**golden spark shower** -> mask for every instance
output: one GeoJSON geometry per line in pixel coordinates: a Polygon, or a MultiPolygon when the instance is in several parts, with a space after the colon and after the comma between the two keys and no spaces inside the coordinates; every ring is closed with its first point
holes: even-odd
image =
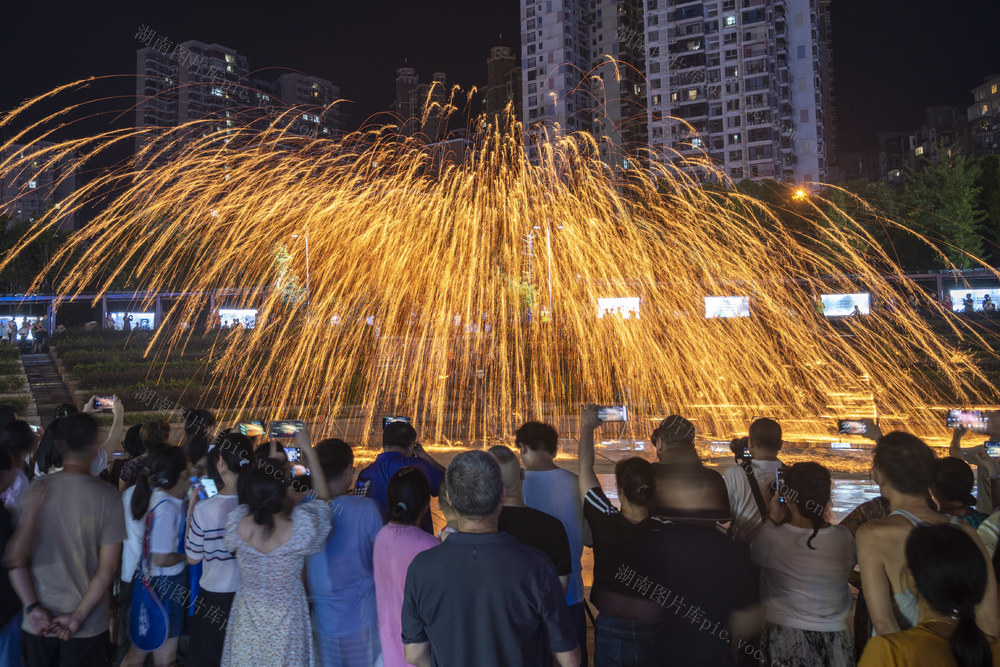
{"type": "MultiPolygon", "coordinates": [[[[40,99],[27,102],[0,120],[12,143],[32,145],[22,153],[4,152],[0,175],[29,174],[68,158],[85,170],[102,155],[139,145],[135,158],[103,170],[36,222],[25,241],[88,207],[97,213],[41,273],[58,279],[58,294],[106,294],[118,280],[148,292],[190,293],[169,306],[148,347],[153,378],[157,359],[214,323],[210,295],[226,288],[230,305],[258,309],[256,327],[232,332],[211,358],[223,408],[252,419],[260,414],[352,416],[411,415],[429,438],[469,441],[507,434],[523,420],[575,413],[581,401],[630,406],[629,433],[648,437],[649,420],[675,411],[693,417],[702,433],[740,433],[753,415],[776,417],[797,433],[829,432],[831,418],[881,416],[917,430],[941,430],[941,416],[928,406],[979,404],[997,397],[968,354],[936,335],[908,299],[952,322],[953,334],[986,348],[978,333],[945,312],[903,274],[864,227],[828,200],[800,193],[779,209],[719,183],[704,187],[688,174],[712,172],[708,161],[669,168],[641,159],[623,173],[601,163],[593,137],[552,131],[525,144],[519,124],[480,118],[468,142],[441,145],[403,134],[393,124],[373,125],[339,138],[303,136],[292,130],[295,111],[285,119],[204,120],[177,128],[110,131],[85,138],[38,144],[87,105],[28,123],[40,99]],[[872,314],[832,320],[816,312],[818,294],[869,292],[872,314]],[[706,297],[747,297],[722,304],[747,309],[748,317],[706,318],[706,297]]],[[[450,104],[433,112],[446,115],[463,101],[454,90],[450,104]]]]}

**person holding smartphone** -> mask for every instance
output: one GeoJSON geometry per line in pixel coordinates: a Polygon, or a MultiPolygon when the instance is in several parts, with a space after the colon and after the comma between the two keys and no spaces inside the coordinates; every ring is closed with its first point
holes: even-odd
{"type": "Polygon", "coordinates": [[[236,557],[225,548],[224,543],[227,515],[238,506],[237,483],[239,473],[250,465],[251,445],[247,437],[233,433],[221,434],[207,455],[207,471],[218,492],[202,501],[199,493],[192,494],[188,511],[188,525],[185,541],[185,554],[190,565],[203,564],[199,582],[201,589],[194,607],[197,611],[190,620],[190,639],[187,662],[191,666],[218,667],[221,663],[225,635],[224,624],[204,613],[214,608],[227,618],[240,583],[240,572],[236,557]]]}
{"type": "Polygon", "coordinates": [[[829,471],[817,463],[803,462],[784,469],[769,514],[769,520],[757,533],[750,547],[751,561],[761,568],[761,600],[766,611],[761,644],[766,664],[805,664],[852,665],[854,653],[851,633],[848,623],[852,602],[848,581],[856,561],[852,535],[845,526],[832,526],[828,520],[832,483],[829,471]]]}

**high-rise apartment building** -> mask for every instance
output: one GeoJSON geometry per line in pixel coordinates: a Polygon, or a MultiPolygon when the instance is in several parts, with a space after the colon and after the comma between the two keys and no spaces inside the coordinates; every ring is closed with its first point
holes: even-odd
{"type": "Polygon", "coordinates": [[[602,162],[626,170],[638,155],[645,155],[648,143],[645,74],[645,50],[642,44],[644,13],[643,0],[592,0],[590,4],[590,33],[591,65],[589,72],[589,87],[592,97],[592,130],[598,142],[602,162]]]}
{"type": "Polygon", "coordinates": [[[591,130],[594,103],[586,76],[591,67],[591,21],[590,0],[521,0],[521,50],[523,103],[523,120],[527,131],[531,132],[533,127],[557,125],[564,131],[591,130]]]}
{"type": "Polygon", "coordinates": [[[996,154],[1000,153],[1000,73],[986,77],[984,83],[972,90],[974,101],[967,113],[969,123],[971,150],[974,155],[996,154]]]}
{"type": "MultiPolygon", "coordinates": [[[[192,121],[217,120],[214,126],[200,126],[197,131],[204,133],[211,131],[231,133],[248,124],[268,122],[279,116],[287,119],[288,130],[299,134],[320,136],[333,134],[339,129],[340,117],[337,105],[330,106],[339,95],[339,89],[328,81],[295,73],[284,74],[272,82],[250,78],[247,58],[231,48],[192,40],[178,44],[170,51],[150,46],[137,50],[136,127],[180,127],[192,121]],[[293,106],[296,113],[287,113],[293,106]]],[[[140,132],[137,136],[137,152],[149,138],[140,132]]]]}
{"type": "Polygon", "coordinates": [[[421,83],[415,68],[405,64],[396,73],[396,98],[391,107],[401,124],[400,128],[402,133],[409,136],[420,134],[430,141],[439,141],[448,138],[448,134],[450,119],[445,110],[451,91],[448,85],[446,72],[433,72],[431,82],[421,83]],[[429,106],[429,111],[425,121],[424,112],[429,106]]]}
{"type": "Polygon", "coordinates": [[[767,178],[797,182],[830,181],[833,162],[832,52],[830,42],[830,0],[646,0],[646,52],[650,145],[658,159],[675,162],[705,154],[732,179],[767,178]]]}
{"type": "MultiPolygon", "coordinates": [[[[8,173],[0,179],[0,215],[8,216],[11,221],[27,223],[38,219],[50,209],[59,207],[76,189],[77,168],[71,159],[67,158],[49,164],[41,159],[32,162],[16,173],[8,173]]],[[[53,146],[53,142],[37,141],[30,145],[12,145],[0,152],[0,163],[21,157],[26,153],[37,153],[53,146]]],[[[59,228],[63,230],[76,229],[78,216],[74,213],[60,219],[59,228]]]]}

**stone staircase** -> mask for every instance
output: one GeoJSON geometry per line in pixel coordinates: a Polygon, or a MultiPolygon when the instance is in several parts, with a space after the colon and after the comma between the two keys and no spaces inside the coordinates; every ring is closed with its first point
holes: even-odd
{"type": "Polygon", "coordinates": [[[23,354],[21,360],[37,410],[42,425],[48,424],[52,419],[56,407],[63,403],[73,403],[73,399],[69,391],[63,382],[54,362],[48,354],[23,354]]]}

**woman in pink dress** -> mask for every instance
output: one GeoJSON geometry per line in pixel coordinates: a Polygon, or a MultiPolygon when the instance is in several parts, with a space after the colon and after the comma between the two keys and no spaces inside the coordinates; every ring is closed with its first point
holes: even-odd
{"type": "Polygon", "coordinates": [[[382,647],[384,667],[408,667],[401,638],[401,614],[407,570],[414,556],[441,543],[435,537],[420,528],[421,517],[429,511],[430,485],[424,474],[415,467],[406,467],[399,470],[390,480],[387,494],[388,516],[389,522],[378,533],[374,544],[373,564],[379,631],[382,647]]]}

